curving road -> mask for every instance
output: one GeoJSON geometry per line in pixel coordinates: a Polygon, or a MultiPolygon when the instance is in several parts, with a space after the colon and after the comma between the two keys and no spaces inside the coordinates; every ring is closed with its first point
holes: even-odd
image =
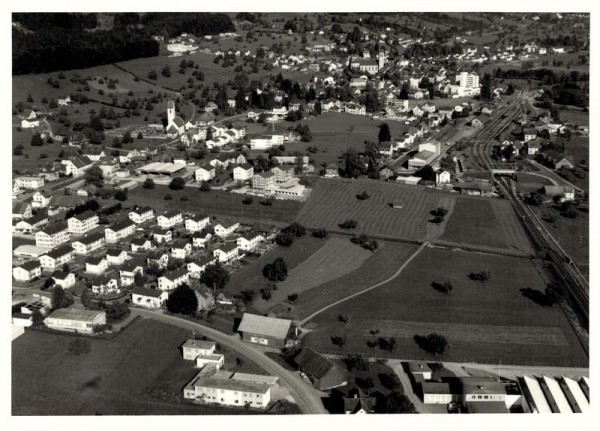
{"type": "Polygon", "coordinates": [[[236,351],[256,363],[271,375],[279,378],[279,383],[288,389],[303,414],[327,414],[320,397],[316,390],[296,373],[287,370],[265,355],[255,346],[242,341],[237,335],[228,335],[209,327],[175,316],[148,310],[131,308],[131,313],[197,332],[236,351]]]}

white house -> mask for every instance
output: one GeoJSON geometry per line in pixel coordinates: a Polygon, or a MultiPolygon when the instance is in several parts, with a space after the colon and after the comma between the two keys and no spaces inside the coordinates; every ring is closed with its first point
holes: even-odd
{"type": "Polygon", "coordinates": [[[129,212],[129,219],[135,223],[140,224],[145,222],[154,218],[154,211],[151,207],[143,206],[129,212]]]}
{"type": "Polygon", "coordinates": [[[46,227],[35,233],[36,246],[41,247],[53,248],[58,246],[69,241],[70,237],[67,223],[61,222],[46,227]]]}
{"type": "Polygon", "coordinates": [[[198,182],[208,181],[216,177],[216,170],[214,166],[208,165],[206,165],[199,168],[195,171],[195,180],[198,182]]]}
{"type": "MultiPolygon", "coordinates": [[[[197,400],[209,404],[215,404],[229,406],[247,406],[251,408],[265,409],[271,400],[271,393],[272,383],[263,381],[259,382],[248,380],[239,380],[235,379],[236,373],[229,379],[203,376],[201,371],[184,389],[184,398],[197,400]]],[[[273,378],[266,377],[259,380],[272,380],[273,378]]]]}
{"type": "Polygon", "coordinates": [[[173,238],[173,231],[169,229],[161,229],[154,231],[152,234],[154,241],[158,244],[162,244],[171,242],[173,238]]]}
{"type": "Polygon", "coordinates": [[[132,304],[140,307],[152,309],[159,309],[163,307],[165,303],[168,298],[168,292],[157,289],[152,289],[144,287],[135,287],[132,293],[132,304]]]}
{"type": "Polygon", "coordinates": [[[436,171],[436,183],[441,184],[449,183],[451,179],[451,175],[450,172],[442,169],[440,169],[436,171]]]}
{"type": "Polygon", "coordinates": [[[211,341],[197,340],[187,340],[182,346],[183,359],[188,360],[195,361],[198,356],[202,355],[206,355],[213,354],[216,348],[216,343],[211,341]]]}
{"type": "Polygon", "coordinates": [[[50,203],[51,198],[46,196],[45,195],[45,194],[40,191],[36,191],[32,197],[32,208],[46,208],[50,203]]]}
{"type": "Polygon", "coordinates": [[[84,212],[73,216],[67,220],[69,232],[74,235],[82,235],[94,229],[98,226],[99,222],[99,218],[97,214],[92,211],[84,211],[84,212]]]}
{"type": "Polygon", "coordinates": [[[45,181],[43,177],[26,176],[23,176],[15,178],[16,183],[18,184],[21,189],[36,190],[44,187],[45,181]]]}
{"type": "Polygon", "coordinates": [[[157,217],[158,226],[163,229],[168,229],[173,227],[178,224],[183,223],[183,214],[179,211],[175,210],[171,210],[162,214],[157,217]]]}
{"type": "Polygon", "coordinates": [[[78,238],[77,240],[72,242],[72,246],[75,250],[75,254],[80,255],[86,255],[102,247],[106,244],[105,236],[101,233],[94,233],[89,235],[78,238]]]}
{"type": "Polygon", "coordinates": [[[214,231],[216,235],[223,238],[228,236],[232,234],[235,230],[239,228],[240,224],[237,222],[228,221],[224,221],[224,222],[219,223],[214,227],[214,231]]]}
{"type": "Polygon", "coordinates": [[[192,244],[185,239],[181,239],[173,243],[171,247],[171,257],[178,259],[184,259],[191,254],[192,250],[192,244]]]}
{"type": "Polygon", "coordinates": [[[213,250],[213,256],[217,258],[221,262],[227,262],[238,258],[238,247],[236,243],[228,243],[213,250]]]}
{"type": "Polygon", "coordinates": [[[61,271],[55,271],[51,277],[54,281],[56,285],[60,285],[64,289],[68,289],[76,285],[76,279],[75,274],[71,272],[61,271]]]}
{"type": "Polygon", "coordinates": [[[91,257],[86,260],[85,265],[85,272],[93,274],[100,274],[107,270],[108,266],[108,263],[106,259],[102,257],[91,257]]]}
{"type": "Polygon", "coordinates": [[[71,175],[74,177],[78,177],[83,175],[89,168],[93,166],[92,161],[88,157],[82,156],[84,157],[74,157],[70,159],[66,160],[62,160],[61,162],[65,167],[65,171],[66,175],[71,175]]]}
{"type": "Polygon", "coordinates": [[[158,278],[158,288],[161,290],[166,290],[170,291],[181,285],[185,283],[189,283],[189,274],[186,269],[182,268],[165,274],[158,278]]]}
{"type": "Polygon", "coordinates": [[[113,293],[120,293],[119,283],[117,277],[113,275],[109,276],[108,275],[104,275],[96,278],[92,281],[92,290],[94,294],[99,295],[105,295],[113,293]]]}
{"type": "Polygon", "coordinates": [[[190,277],[195,278],[199,278],[206,268],[206,266],[214,264],[217,260],[211,256],[207,256],[199,260],[195,260],[187,263],[187,268],[190,277]]]}
{"type": "Polygon", "coordinates": [[[164,268],[168,265],[169,259],[169,253],[163,252],[157,250],[157,251],[150,252],[147,256],[147,266],[155,265],[160,268],[164,268]]]}
{"type": "Polygon", "coordinates": [[[134,284],[136,274],[139,273],[143,276],[144,272],[143,261],[136,259],[132,259],[125,262],[119,269],[119,275],[122,286],[130,286],[134,284]]]}
{"type": "Polygon", "coordinates": [[[149,239],[141,237],[139,238],[135,238],[131,240],[131,251],[135,253],[143,251],[147,251],[151,249],[153,246],[152,247],[152,243],[149,239]]]}
{"type": "Polygon", "coordinates": [[[94,333],[94,328],[106,324],[106,312],[104,311],[89,310],[70,308],[62,308],[54,311],[44,320],[44,324],[49,328],[62,331],[90,334],[94,333]]]}
{"type": "Polygon", "coordinates": [[[254,167],[247,163],[245,164],[236,166],[233,170],[233,176],[234,180],[239,181],[247,181],[253,178],[254,172],[254,167]]]}
{"type": "Polygon", "coordinates": [[[265,238],[261,234],[257,234],[249,233],[251,234],[246,234],[236,239],[237,245],[241,250],[246,251],[250,251],[257,247],[265,238]]]}
{"type": "Polygon", "coordinates": [[[109,227],[105,229],[105,235],[107,243],[115,243],[135,233],[136,225],[134,222],[127,218],[120,221],[116,222],[109,227]]]}
{"type": "Polygon", "coordinates": [[[122,265],[129,257],[127,251],[113,248],[107,249],[106,259],[109,265],[118,266],[122,265]]]}
{"type": "Polygon", "coordinates": [[[43,269],[48,270],[53,270],[73,260],[74,254],[74,249],[69,245],[67,244],[56,248],[41,256],[40,257],[40,262],[43,269]]]}
{"type": "Polygon", "coordinates": [[[206,230],[203,230],[199,232],[195,232],[192,236],[192,244],[194,248],[206,248],[206,246],[212,237],[212,234],[206,230]]]}
{"type": "Polygon", "coordinates": [[[283,145],[284,141],[283,135],[268,135],[250,139],[250,146],[252,150],[260,150],[269,149],[275,146],[279,146],[283,145]]]}
{"type": "Polygon", "coordinates": [[[12,272],[13,278],[17,281],[28,282],[36,278],[41,276],[41,266],[39,261],[29,261],[24,263],[19,266],[13,268],[12,272]]]}
{"type": "Polygon", "coordinates": [[[185,228],[190,232],[196,232],[200,231],[210,224],[210,217],[206,214],[201,213],[193,216],[185,220],[185,228]]]}

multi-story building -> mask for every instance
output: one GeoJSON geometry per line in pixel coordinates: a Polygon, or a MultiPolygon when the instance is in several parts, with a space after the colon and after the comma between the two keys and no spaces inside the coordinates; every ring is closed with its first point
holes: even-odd
{"type": "Polygon", "coordinates": [[[201,213],[193,216],[185,220],[185,229],[191,232],[196,232],[200,231],[206,227],[210,224],[210,218],[207,214],[201,213]]]}
{"type": "Polygon", "coordinates": [[[276,166],[272,168],[271,172],[275,174],[275,179],[277,183],[283,183],[289,181],[295,177],[294,166],[286,165],[281,166],[276,166]]]}
{"type": "Polygon", "coordinates": [[[67,220],[68,224],[69,232],[74,235],[82,235],[97,227],[99,223],[99,218],[97,214],[92,211],[84,211],[84,212],[73,216],[67,220]]]}
{"type": "Polygon", "coordinates": [[[75,254],[80,255],[86,255],[104,246],[106,243],[105,235],[99,232],[78,238],[77,240],[72,242],[72,246],[75,250],[75,254]]]}
{"type": "Polygon", "coordinates": [[[44,187],[45,181],[43,177],[25,176],[21,176],[14,179],[21,189],[37,190],[44,187]]]}
{"type": "Polygon", "coordinates": [[[214,166],[206,165],[205,166],[199,167],[195,172],[195,180],[198,182],[208,181],[216,177],[216,170],[214,166]]]}
{"type": "Polygon", "coordinates": [[[70,237],[67,223],[63,222],[58,223],[45,227],[35,234],[36,246],[41,247],[53,248],[58,246],[69,241],[70,237]]]}
{"type": "Polygon", "coordinates": [[[115,243],[124,238],[135,233],[136,225],[134,222],[128,219],[124,219],[113,224],[109,227],[105,229],[105,235],[107,243],[115,243]]]}
{"type": "Polygon", "coordinates": [[[225,221],[215,225],[214,230],[215,234],[220,237],[223,238],[228,236],[232,234],[235,230],[239,228],[239,222],[225,221]]]}
{"type": "Polygon", "coordinates": [[[239,248],[244,251],[250,251],[256,248],[265,238],[260,234],[249,233],[237,238],[236,242],[239,248]]]}
{"type": "Polygon", "coordinates": [[[253,176],[252,182],[252,186],[254,190],[259,192],[268,193],[275,186],[276,178],[275,174],[271,172],[263,172],[257,173],[253,176]]]}
{"type": "Polygon", "coordinates": [[[183,214],[179,211],[175,210],[171,210],[162,214],[157,217],[158,226],[163,229],[169,229],[173,227],[178,224],[183,223],[183,214]]]}
{"type": "Polygon", "coordinates": [[[66,244],[56,248],[41,256],[40,261],[43,269],[48,270],[54,270],[69,262],[73,260],[74,254],[73,248],[70,245],[66,244]]]}
{"type": "Polygon", "coordinates": [[[233,176],[234,180],[239,181],[247,181],[253,178],[254,172],[254,167],[247,163],[242,165],[236,166],[233,170],[233,176]]]}
{"type": "Polygon", "coordinates": [[[187,269],[183,268],[165,274],[158,278],[158,288],[161,290],[166,290],[170,291],[183,284],[189,282],[189,274],[187,269]]]}
{"type": "Polygon", "coordinates": [[[219,260],[219,262],[228,262],[234,260],[238,258],[238,248],[237,243],[228,243],[213,250],[213,256],[219,260]]]}
{"type": "Polygon", "coordinates": [[[143,206],[129,212],[129,219],[135,223],[140,224],[153,218],[154,218],[154,211],[151,207],[143,206]]]}
{"type": "Polygon", "coordinates": [[[31,281],[37,277],[41,276],[41,266],[39,261],[28,261],[16,267],[14,267],[12,271],[13,277],[16,281],[27,282],[31,281]]]}

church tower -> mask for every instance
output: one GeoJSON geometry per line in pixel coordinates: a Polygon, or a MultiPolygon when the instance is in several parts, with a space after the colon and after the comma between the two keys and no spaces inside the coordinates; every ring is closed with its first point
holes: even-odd
{"type": "Polygon", "coordinates": [[[380,70],[384,67],[385,59],[385,55],[384,51],[380,49],[378,55],[378,69],[380,70]]]}
{"type": "Polygon", "coordinates": [[[168,101],[167,112],[168,123],[169,125],[173,123],[174,120],[176,115],[175,110],[175,106],[173,101],[168,101]]]}

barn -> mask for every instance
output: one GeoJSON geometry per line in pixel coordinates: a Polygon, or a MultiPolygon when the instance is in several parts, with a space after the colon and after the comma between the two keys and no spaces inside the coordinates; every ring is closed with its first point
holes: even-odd
{"type": "Polygon", "coordinates": [[[305,347],[294,359],[300,370],[307,374],[315,387],[320,390],[326,390],[345,385],[347,381],[346,375],[340,367],[331,361],[309,347],[305,347]]]}
{"type": "Polygon", "coordinates": [[[266,346],[280,348],[284,348],[291,331],[291,320],[282,319],[245,313],[238,328],[238,332],[240,332],[244,341],[266,346]]]}

